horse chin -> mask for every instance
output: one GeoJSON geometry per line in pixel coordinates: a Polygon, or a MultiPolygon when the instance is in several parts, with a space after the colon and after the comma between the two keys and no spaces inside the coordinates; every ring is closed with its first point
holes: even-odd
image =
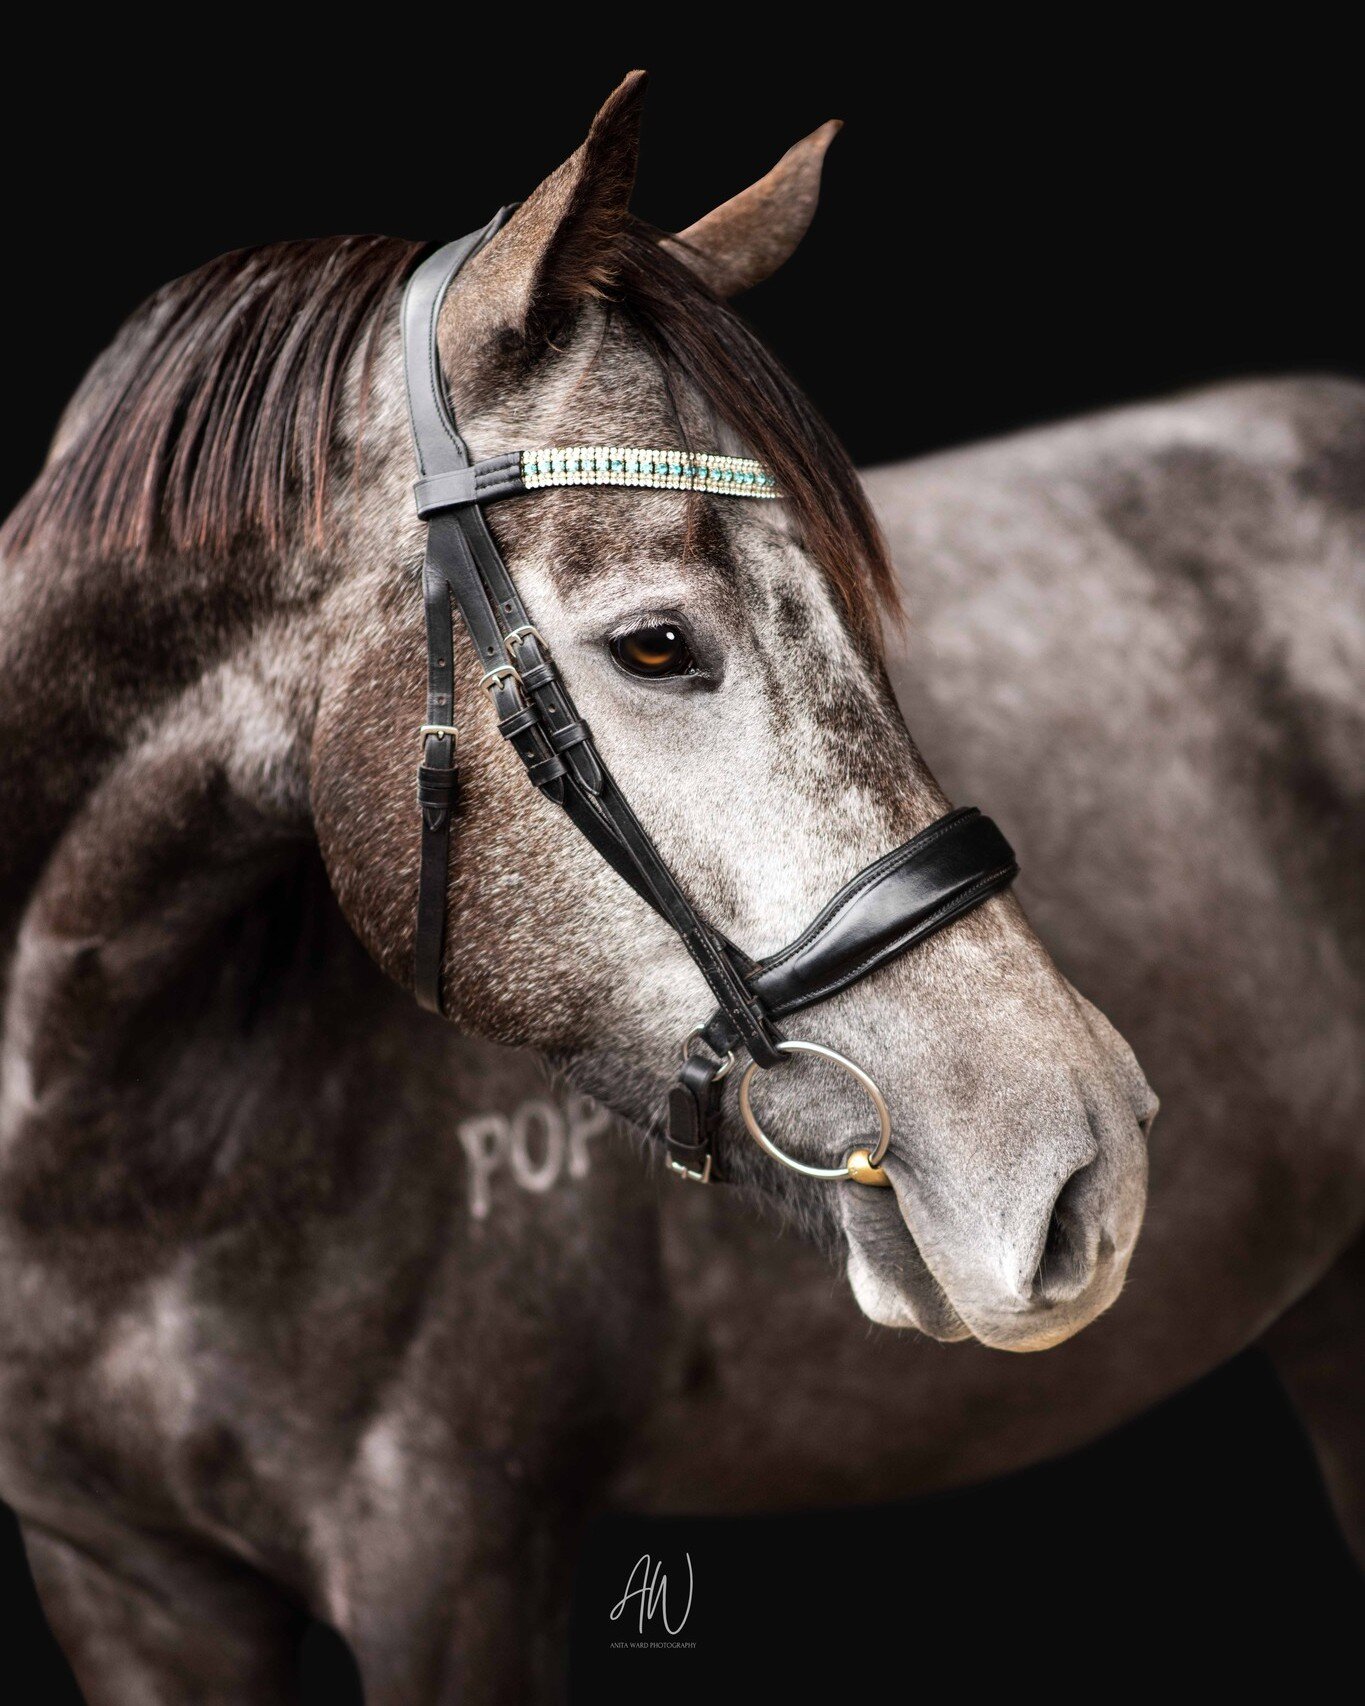
{"type": "Polygon", "coordinates": [[[847,1278],[862,1313],[877,1324],[898,1329],[914,1329],[938,1342],[951,1343],[973,1337],[970,1330],[922,1259],[916,1242],[901,1218],[892,1192],[856,1188],[860,1198],[856,1212],[857,1232],[850,1231],[847,1278]]]}
{"type": "Polygon", "coordinates": [[[973,1337],[971,1332],[936,1283],[919,1295],[913,1295],[907,1287],[881,1274],[856,1250],[850,1253],[847,1273],[851,1288],[862,1312],[876,1324],[896,1329],[913,1329],[938,1342],[952,1343],[973,1337]]]}

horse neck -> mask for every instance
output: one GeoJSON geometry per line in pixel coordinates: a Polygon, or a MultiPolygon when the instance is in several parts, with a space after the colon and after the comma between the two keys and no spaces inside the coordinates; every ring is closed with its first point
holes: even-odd
{"type": "Polygon", "coordinates": [[[4,984],[20,921],[52,855],[92,797],[136,745],[156,737],[214,674],[249,652],[280,598],[286,570],[282,562],[233,556],[221,560],[117,562],[54,552],[38,541],[20,556],[0,563],[0,820],[0,989],[4,984]]]}
{"type": "MultiPolygon", "coordinates": [[[[310,830],[306,779],[308,607],[290,605],[290,564],[262,559],[130,564],[45,556],[38,547],[0,569],[0,751],[0,815],[0,984],[5,999],[0,1061],[0,1134],[9,1143],[37,1133],[61,1153],[61,1134],[107,1116],[117,1125],[123,1100],[171,1080],[158,1038],[183,1019],[208,1053],[263,1012],[282,966],[293,965],[292,979],[326,974],[306,953],[317,941],[318,893],[330,901],[310,830]]],[[[199,1142],[208,1151],[216,1141],[211,1118],[199,1142]]]]}

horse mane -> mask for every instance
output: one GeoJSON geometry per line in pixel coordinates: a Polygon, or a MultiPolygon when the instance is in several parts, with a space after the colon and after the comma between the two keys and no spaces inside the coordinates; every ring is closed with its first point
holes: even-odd
{"type": "MultiPolygon", "coordinates": [[[[165,286],[135,313],[85,388],[70,433],[0,531],[0,550],[41,546],[144,561],[156,552],[221,556],[249,537],[276,549],[299,538],[316,545],[325,540],[329,491],[336,476],[338,421],[351,359],[360,352],[362,401],[387,315],[424,245],[378,235],[280,242],[230,253],[165,286]]],[[[874,636],[878,607],[896,608],[895,583],[884,542],[847,454],[812,405],[747,325],[659,244],[657,233],[634,221],[616,239],[605,309],[628,318],[659,361],[667,384],[693,389],[779,479],[807,547],[828,576],[857,630],[874,636]]]]}
{"type": "Polygon", "coordinates": [[[224,555],[246,535],[278,548],[303,525],[316,540],[323,533],[336,430],[348,364],[363,339],[372,360],[385,306],[394,298],[421,245],[384,237],[362,236],[283,242],[228,253],[163,287],[136,312],[119,335],[106,375],[96,371],[72,440],[54,455],[0,533],[0,547],[24,547],[38,542],[108,557],[147,558],[158,550],[224,555]]]}

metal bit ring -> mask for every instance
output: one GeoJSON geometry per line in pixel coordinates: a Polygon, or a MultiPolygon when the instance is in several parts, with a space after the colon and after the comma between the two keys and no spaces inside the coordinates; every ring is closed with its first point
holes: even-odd
{"type": "MultiPolygon", "coordinates": [[[[858,1082],[873,1104],[879,1123],[878,1141],[867,1156],[867,1165],[876,1169],[886,1154],[892,1130],[889,1111],[877,1084],[862,1068],[832,1049],[816,1043],[788,1040],[776,1044],[780,1052],[813,1054],[842,1067],[858,1082]]],[[[752,1061],[742,1075],[739,1085],[739,1104],[741,1115],[750,1134],[764,1151],[787,1167],[807,1177],[828,1181],[841,1181],[856,1177],[848,1165],[835,1168],[816,1167],[794,1159],[778,1148],[764,1131],[755,1116],[751,1106],[750,1087],[758,1065],[752,1061]]]]}

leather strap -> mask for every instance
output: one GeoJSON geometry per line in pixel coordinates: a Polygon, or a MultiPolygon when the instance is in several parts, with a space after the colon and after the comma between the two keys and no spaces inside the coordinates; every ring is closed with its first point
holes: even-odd
{"type": "Polygon", "coordinates": [[[415,941],[414,988],[418,1003],[430,1011],[440,1012],[440,987],[446,924],[450,839],[458,785],[456,738],[453,722],[453,639],[450,585],[429,551],[422,571],[427,645],[427,709],[418,779],[418,801],[421,814],[421,845],[415,941]]]}
{"type": "Polygon", "coordinates": [[[413,487],[418,515],[424,519],[438,510],[525,494],[527,489],[522,481],[520,452],[511,452],[461,468],[420,477],[413,487]]]}
{"type": "MultiPolygon", "coordinates": [[[[428,660],[426,720],[418,779],[418,799],[421,816],[420,862],[414,950],[414,991],[420,1006],[439,1014],[447,911],[451,831],[458,786],[456,739],[453,723],[453,637],[450,581],[429,536],[422,575],[428,660]]],[[[418,358],[412,336],[419,336],[432,364],[437,364],[436,317],[441,303],[424,294],[415,302],[409,290],[403,307],[421,323],[420,328],[404,325],[405,360],[409,368],[408,400],[421,484],[431,477],[458,475],[469,461],[449,413],[443,386],[412,386],[411,366],[418,358]]],[[[505,221],[506,209],[486,228],[459,241],[456,265],[462,265],[505,221]]]]}
{"type": "Polygon", "coordinates": [[[669,1166],[675,1172],[695,1182],[710,1183],[714,1177],[714,1133],[719,1118],[721,1094],[721,1064],[696,1051],[688,1056],[669,1094],[665,1138],[669,1166]]]}

